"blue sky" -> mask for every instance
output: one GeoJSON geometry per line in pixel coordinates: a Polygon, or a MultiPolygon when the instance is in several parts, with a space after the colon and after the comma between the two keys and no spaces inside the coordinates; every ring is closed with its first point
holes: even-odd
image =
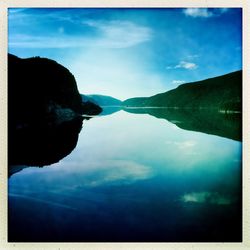
{"type": "Polygon", "coordinates": [[[9,52],[22,58],[37,56],[45,57],[55,60],[66,67],[74,74],[80,92],[86,94],[99,94],[110,95],[117,98],[122,99],[138,96],[150,96],[176,87],[182,83],[201,80],[235,71],[242,68],[242,35],[241,8],[191,8],[187,9],[177,8],[142,9],[96,8],[98,9],[84,8],[71,9],[63,8],[10,8],[8,17],[9,31],[8,35],[9,47],[9,52]]]}

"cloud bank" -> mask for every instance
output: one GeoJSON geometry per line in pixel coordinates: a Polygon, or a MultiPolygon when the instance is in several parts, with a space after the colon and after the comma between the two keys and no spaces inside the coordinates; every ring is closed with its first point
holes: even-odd
{"type": "Polygon", "coordinates": [[[183,10],[183,11],[186,16],[190,16],[196,18],[196,17],[207,18],[220,15],[228,11],[230,9],[226,8],[219,8],[215,10],[216,9],[208,8],[187,8],[183,10]]]}
{"type": "Polygon", "coordinates": [[[125,48],[132,47],[137,45],[151,40],[153,31],[148,27],[137,24],[131,21],[117,20],[106,21],[102,20],[93,20],[89,19],[89,20],[82,21],[79,25],[84,29],[89,29],[96,34],[93,37],[92,33],[82,35],[78,34],[73,36],[68,34],[64,32],[65,28],[62,26],[54,31],[54,35],[42,35],[38,36],[31,34],[21,34],[21,33],[12,35],[9,39],[9,47],[28,48],[65,48],[88,47],[113,48],[125,48]]]}

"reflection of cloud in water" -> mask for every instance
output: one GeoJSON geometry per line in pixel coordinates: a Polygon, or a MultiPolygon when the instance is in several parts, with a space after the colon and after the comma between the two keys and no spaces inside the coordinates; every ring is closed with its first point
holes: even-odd
{"type": "Polygon", "coordinates": [[[233,201],[234,200],[230,197],[227,197],[220,194],[216,192],[191,192],[193,193],[188,193],[183,195],[180,199],[182,202],[189,203],[189,202],[196,203],[207,203],[221,205],[228,205],[232,203],[233,201]]]}
{"type": "Polygon", "coordinates": [[[187,140],[179,142],[177,141],[165,141],[166,146],[167,145],[171,145],[175,147],[177,149],[175,150],[181,151],[187,155],[199,155],[199,154],[196,149],[197,149],[197,142],[193,140],[187,140]]]}
{"type": "Polygon", "coordinates": [[[196,142],[191,140],[186,140],[188,141],[179,142],[175,142],[176,145],[181,149],[185,149],[194,147],[196,144],[196,142]]]}
{"type": "Polygon", "coordinates": [[[170,144],[173,145],[177,146],[179,149],[183,149],[192,148],[197,144],[197,142],[192,140],[187,140],[185,141],[178,142],[176,141],[165,141],[165,144],[170,145],[170,144]]]}
{"type": "Polygon", "coordinates": [[[92,180],[88,178],[84,180],[84,184],[88,186],[97,186],[105,184],[113,183],[117,182],[125,184],[129,184],[138,180],[143,180],[152,177],[152,171],[150,167],[131,161],[119,160],[111,160],[113,161],[108,161],[100,163],[96,163],[96,168],[97,168],[99,172],[98,174],[94,173],[95,176],[94,180],[92,180]],[[99,164],[103,165],[99,168],[98,166],[99,164]]]}

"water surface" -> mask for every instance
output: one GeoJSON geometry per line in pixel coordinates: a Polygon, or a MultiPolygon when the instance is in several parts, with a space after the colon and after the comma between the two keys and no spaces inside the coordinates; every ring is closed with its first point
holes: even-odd
{"type": "MultiPolygon", "coordinates": [[[[78,139],[78,143],[72,153],[57,163],[42,168],[28,167],[12,175],[9,179],[9,230],[9,241],[34,242],[32,241],[93,242],[223,242],[241,241],[241,142],[217,135],[182,129],[175,123],[146,114],[134,114],[120,111],[110,115],[97,117],[83,122],[83,126],[78,139]]],[[[26,166],[15,166],[21,168],[26,166]]]]}

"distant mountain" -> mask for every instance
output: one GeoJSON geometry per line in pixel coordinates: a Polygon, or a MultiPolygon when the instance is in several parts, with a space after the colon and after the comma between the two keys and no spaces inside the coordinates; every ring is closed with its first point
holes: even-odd
{"type": "Polygon", "coordinates": [[[121,106],[102,106],[102,112],[98,115],[103,116],[112,115],[112,114],[117,112],[123,109],[122,108],[121,106]]]}
{"type": "Polygon", "coordinates": [[[122,101],[119,100],[110,96],[100,95],[83,95],[83,94],[81,95],[83,102],[85,102],[89,101],[98,105],[102,107],[105,106],[121,106],[122,102],[122,101]]]}
{"type": "Polygon", "coordinates": [[[241,111],[242,89],[242,71],[241,70],[229,74],[191,83],[182,84],[175,89],[159,94],[149,97],[141,97],[128,99],[123,102],[123,106],[128,107],[158,107],[181,108],[206,108],[227,111],[227,110],[234,111],[241,111]]]}

